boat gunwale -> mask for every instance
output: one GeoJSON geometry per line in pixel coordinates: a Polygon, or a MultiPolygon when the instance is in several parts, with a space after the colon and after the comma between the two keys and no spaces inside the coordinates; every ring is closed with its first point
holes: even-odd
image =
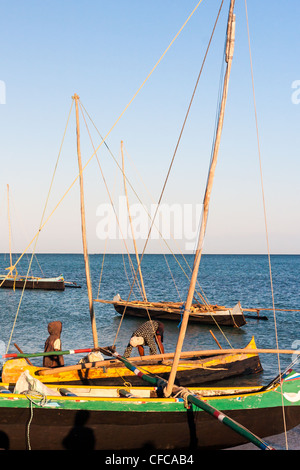
{"type": "MultiPolygon", "coordinates": [[[[188,390],[193,394],[197,395],[197,391],[209,391],[213,392],[222,391],[226,392],[233,389],[237,392],[221,395],[203,395],[199,394],[202,400],[206,401],[217,400],[242,398],[252,396],[256,394],[264,394],[277,391],[278,387],[281,387],[282,383],[278,382],[271,387],[267,389],[263,386],[239,387],[189,387],[188,390]]],[[[93,401],[112,401],[137,402],[135,401],[152,402],[175,403],[179,401],[178,397],[172,397],[166,398],[136,396],[128,397],[113,397],[83,396],[79,395],[73,396],[61,396],[46,394],[45,396],[50,399],[68,401],[80,401],[84,400],[93,401]]],[[[94,386],[88,386],[68,386],[67,388],[70,392],[74,389],[96,389],[106,391],[111,390],[109,389],[119,390],[126,387],[94,386]]],[[[0,392],[0,401],[5,398],[9,399],[16,398],[27,398],[24,393],[17,394],[12,392],[10,393],[7,392],[3,393],[0,392]]],[[[158,387],[129,387],[129,391],[142,390],[156,391],[158,387]]],[[[48,384],[46,388],[58,390],[63,387],[48,384]]],[[[300,389],[300,378],[299,378],[293,380],[298,380],[300,389]]],[[[4,386],[9,386],[9,384],[1,383],[4,386]]],[[[284,378],[282,382],[286,382],[284,378]]],[[[30,396],[30,390],[28,394],[30,396]]]]}

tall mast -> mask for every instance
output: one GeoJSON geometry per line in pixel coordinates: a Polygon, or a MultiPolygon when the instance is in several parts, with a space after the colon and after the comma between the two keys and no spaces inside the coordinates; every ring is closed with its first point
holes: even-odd
{"type": "Polygon", "coordinates": [[[223,124],[226,101],[227,97],[228,87],[234,47],[235,29],[235,16],[233,12],[235,0],[231,0],[228,19],[227,30],[227,37],[225,59],[227,64],[224,81],[223,91],[214,147],[208,178],[203,204],[203,209],[201,225],[197,247],[195,255],[193,269],[188,293],[184,312],[179,336],[172,366],[167,386],[165,392],[166,396],[170,396],[174,385],[177,370],[186,331],[196,283],[202,251],[207,222],[209,205],[211,193],[217,160],[220,142],[223,124]]]}
{"type": "Polygon", "coordinates": [[[124,182],[124,186],[127,204],[128,214],[129,219],[130,223],[133,240],[137,263],[139,275],[141,282],[141,286],[144,300],[147,301],[147,298],[142,274],[141,269],[139,256],[137,248],[133,229],[131,216],[128,198],[126,181],[124,163],[123,145],[123,141],[121,141],[122,166],[123,176],[124,182]]]}
{"type": "Polygon", "coordinates": [[[95,317],[94,312],[92,290],[92,285],[91,281],[89,261],[87,248],[86,233],[85,209],[84,198],[83,179],[81,158],[80,137],[79,116],[78,107],[78,103],[79,97],[76,93],[72,98],[75,100],[76,116],[76,123],[77,145],[77,149],[79,172],[80,191],[81,211],[82,240],[83,242],[83,250],[85,266],[87,287],[89,303],[89,309],[90,313],[92,330],[94,345],[95,348],[98,347],[98,341],[96,325],[95,317]]]}
{"type": "Polygon", "coordinates": [[[9,244],[10,262],[10,269],[12,266],[12,260],[11,243],[11,229],[10,216],[10,212],[9,195],[9,184],[7,184],[7,197],[8,211],[8,215],[9,233],[9,244]]]}

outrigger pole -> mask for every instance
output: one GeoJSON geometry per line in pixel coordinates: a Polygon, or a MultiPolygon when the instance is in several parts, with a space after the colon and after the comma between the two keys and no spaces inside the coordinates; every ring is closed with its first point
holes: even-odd
{"type": "MultiPolygon", "coordinates": [[[[246,438],[247,440],[263,450],[276,450],[263,440],[254,434],[249,430],[228,416],[218,410],[194,394],[193,394],[187,389],[183,387],[173,386],[173,392],[176,393],[185,400],[201,409],[220,421],[234,431],[246,438]]],[[[130,370],[135,374],[152,385],[163,388],[167,386],[167,381],[163,379],[145,374],[132,364],[126,359],[115,352],[111,352],[111,355],[118,359],[130,370]]],[[[101,352],[108,354],[108,351],[100,348],[101,352]]]]}

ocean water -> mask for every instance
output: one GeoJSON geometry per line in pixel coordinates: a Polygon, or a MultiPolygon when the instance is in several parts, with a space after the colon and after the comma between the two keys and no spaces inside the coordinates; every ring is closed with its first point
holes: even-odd
{"type": "MultiPolygon", "coordinates": [[[[63,291],[36,291],[26,290],[21,300],[21,290],[0,289],[1,322],[0,339],[11,352],[17,352],[14,342],[25,352],[42,352],[48,335],[47,326],[50,321],[59,320],[63,323],[62,338],[63,350],[93,347],[83,256],[78,254],[40,254],[32,264],[32,274],[48,276],[63,275],[66,281],[75,281],[82,288],[67,288],[63,291]]],[[[266,255],[204,255],[201,260],[198,281],[209,302],[233,307],[239,300],[243,308],[273,308],[268,259],[266,255]]],[[[258,348],[276,348],[276,338],[280,349],[298,349],[300,344],[299,318],[300,312],[290,312],[277,310],[275,319],[272,311],[260,312],[268,320],[247,319],[247,324],[240,329],[227,327],[220,329],[215,326],[189,324],[183,350],[213,349],[218,347],[210,333],[210,329],[223,347],[241,348],[246,346],[253,335],[258,348]]],[[[193,256],[179,257],[145,254],[142,263],[142,269],[148,300],[153,301],[169,300],[177,301],[186,299],[193,256]]],[[[127,299],[133,279],[127,255],[107,254],[104,259],[102,254],[94,254],[89,256],[93,287],[93,298],[110,300],[119,293],[123,299],[127,299]]],[[[300,255],[273,255],[271,259],[271,265],[275,307],[279,309],[300,309],[299,287],[300,279],[300,255]]],[[[133,330],[141,323],[140,319],[125,317],[120,327],[121,316],[117,314],[112,306],[95,302],[94,306],[100,346],[116,345],[118,352],[123,353],[133,330]]],[[[244,383],[265,384],[271,380],[293,360],[292,355],[281,355],[279,365],[277,355],[261,354],[263,373],[244,378],[244,383]]],[[[178,322],[165,321],[165,333],[164,344],[166,352],[173,352],[176,345],[179,328],[178,322]]],[[[300,432],[297,428],[289,433],[289,448],[300,448],[299,440],[300,432]]],[[[67,365],[77,363],[82,355],[70,355],[64,357],[67,365]]],[[[18,267],[18,272],[24,275],[27,271],[28,260],[24,257],[18,267]]],[[[4,273],[9,261],[7,256],[1,255],[0,273],[4,273]]],[[[140,298],[139,289],[134,288],[131,299],[140,298]]],[[[285,440],[277,437],[276,445],[286,447],[285,440]]],[[[31,361],[40,366],[43,359],[37,358],[31,361]]]]}

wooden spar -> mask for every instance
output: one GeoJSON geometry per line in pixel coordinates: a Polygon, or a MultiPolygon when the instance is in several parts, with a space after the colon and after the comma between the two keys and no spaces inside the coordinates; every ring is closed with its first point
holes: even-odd
{"type": "MultiPolygon", "coordinates": [[[[299,354],[300,351],[294,350],[263,349],[248,348],[242,349],[226,349],[191,351],[181,352],[181,358],[193,359],[198,358],[201,356],[205,357],[208,356],[234,354],[290,354],[299,354]]],[[[103,360],[87,363],[83,363],[48,369],[42,369],[38,371],[38,375],[55,375],[66,372],[76,370],[104,367],[113,364],[118,361],[112,360],[103,360]]],[[[168,359],[172,359],[174,357],[174,353],[166,353],[162,354],[158,354],[154,356],[144,356],[138,357],[138,356],[130,358],[130,362],[135,364],[143,366],[144,363],[147,363],[153,359],[156,361],[168,359]]],[[[38,357],[31,354],[27,354],[26,357],[38,357]]],[[[67,351],[63,351],[62,354],[71,354],[67,351]]],[[[46,353],[34,353],[40,355],[46,355],[46,353]]],[[[25,357],[18,354],[18,358],[25,357]]],[[[101,348],[102,353],[106,352],[101,348]]],[[[82,350],[78,351],[82,353],[82,350]]],[[[16,358],[15,354],[14,358],[16,358]]]]}
{"type": "Polygon", "coordinates": [[[22,352],[21,354],[13,353],[5,354],[1,356],[0,357],[4,359],[16,359],[34,357],[53,356],[73,354],[85,353],[94,351],[94,349],[90,348],[86,348],[84,349],[71,350],[57,351],[40,352],[34,353],[24,353],[22,352]]]}
{"type": "Polygon", "coordinates": [[[210,333],[216,342],[220,349],[222,349],[222,348],[219,342],[212,331],[211,329],[210,332],[210,333]]]}
{"type": "Polygon", "coordinates": [[[79,117],[78,106],[78,101],[79,97],[76,93],[72,98],[75,100],[76,114],[76,124],[77,144],[77,148],[79,171],[80,192],[81,210],[81,218],[82,232],[83,250],[85,266],[87,287],[89,303],[89,309],[90,313],[92,330],[94,345],[95,348],[98,347],[98,341],[95,316],[93,304],[92,287],[90,272],[88,253],[87,249],[86,232],[85,212],[84,199],[83,179],[81,158],[80,137],[79,117]]]}
{"type": "MultiPolygon", "coordinates": [[[[266,311],[274,311],[274,309],[272,308],[244,308],[243,306],[243,311],[255,312],[266,311]]],[[[283,311],[290,312],[300,312],[300,310],[298,309],[286,309],[276,308],[275,306],[275,311],[280,311],[285,312],[283,311]]]]}
{"type": "Polygon", "coordinates": [[[217,160],[224,118],[225,107],[226,103],[230,73],[232,61],[234,45],[235,25],[235,16],[233,12],[235,0],[231,0],[228,19],[227,32],[226,55],[225,59],[227,64],[224,80],[224,84],[218,123],[212,158],[208,178],[203,205],[203,210],[201,226],[199,236],[198,244],[195,255],[192,275],[183,316],[173,363],[165,393],[166,396],[170,396],[172,391],[175,380],[177,368],[179,361],[188,322],[190,308],[192,304],[197,278],[202,251],[203,242],[205,234],[207,222],[209,205],[211,193],[217,160]]]}
{"type": "Polygon", "coordinates": [[[186,390],[186,394],[185,396],[188,402],[193,404],[208,413],[212,416],[217,419],[230,428],[234,431],[243,436],[250,442],[251,442],[259,448],[263,450],[275,450],[274,448],[254,434],[249,430],[228,416],[218,410],[203,400],[186,390]]]}
{"type": "Polygon", "coordinates": [[[9,184],[7,184],[7,199],[8,211],[8,215],[9,233],[9,244],[10,262],[10,268],[12,268],[12,260],[11,243],[11,231],[10,214],[9,196],[9,184]]]}
{"type": "MultiPolygon", "coordinates": [[[[24,354],[23,352],[15,342],[14,345],[18,351],[22,354],[24,354]]],[[[25,358],[26,362],[30,365],[33,366],[32,362],[27,358],[25,358]]]]}
{"type": "Polygon", "coordinates": [[[146,291],[145,290],[143,278],[141,270],[140,261],[138,252],[135,239],[132,223],[132,221],[129,204],[128,197],[126,181],[124,165],[123,143],[123,141],[121,141],[121,142],[122,166],[123,177],[124,181],[124,187],[127,204],[128,214],[129,219],[130,223],[133,240],[134,247],[137,263],[139,276],[141,281],[141,286],[144,300],[147,301],[146,291]]]}

